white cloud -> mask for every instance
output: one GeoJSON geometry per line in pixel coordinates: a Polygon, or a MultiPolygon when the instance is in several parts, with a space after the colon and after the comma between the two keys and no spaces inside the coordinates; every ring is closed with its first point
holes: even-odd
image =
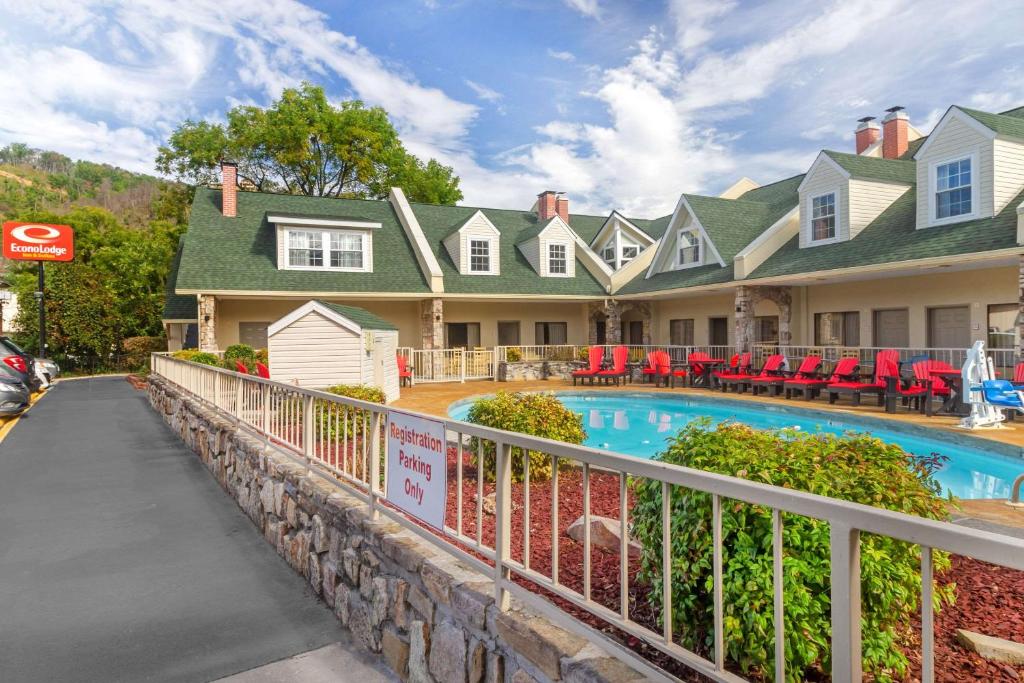
{"type": "Polygon", "coordinates": [[[706,0],[702,1],[686,0],[671,0],[669,4],[669,12],[676,26],[676,32],[678,43],[677,47],[685,53],[694,50],[709,41],[713,34],[713,30],[707,24],[729,13],[736,5],[735,0],[706,0]]]}
{"type": "Polygon", "coordinates": [[[488,102],[497,102],[504,98],[502,94],[486,86],[477,83],[466,78],[465,82],[468,87],[476,93],[477,97],[482,100],[488,102]]]}
{"type": "Polygon", "coordinates": [[[552,58],[562,61],[570,62],[575,60],[575,56],[572,52],[566,51],[559,51],[548,48],[547,53],[552,58]]]}
{"type": "Polygon", "coordinates": [[[566,5],[572,9],[586,16],[594,18],[599,18],[601,14],[601,9],[598,0],[563,0],[566,5]]]}

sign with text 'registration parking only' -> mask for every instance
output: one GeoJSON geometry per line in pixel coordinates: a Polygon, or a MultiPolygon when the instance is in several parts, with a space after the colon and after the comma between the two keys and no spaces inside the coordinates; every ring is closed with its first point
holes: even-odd
{"type": "Polygon", "coordinates": [[[414,517],[438,529],[443,529],[446,509],[447,446],[443,422],[395,411],[389,411],[387,429],[387,474],[386,497],[389,502],[414,517]]]}
{"type": "Polygon", "coordinates": [[[3,224],[3,256],[7,259],[41,261],[71,261],[74,257],[74,233],[72,227],[68,225],[47,224],[9,221],[3,224]]]}

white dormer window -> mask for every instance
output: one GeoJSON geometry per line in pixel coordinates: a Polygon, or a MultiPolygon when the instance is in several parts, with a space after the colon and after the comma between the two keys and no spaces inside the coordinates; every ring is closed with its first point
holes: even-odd
{"type": "Polygon", "coordinates": [[[637,257],[639,253],[639,247],[634,245],[625,245],[622,247],[621,266],[625,265],[637,257]]]}
{"type": "Polygon", "coordinates": [[[615,247],[614,242],[604,248],[601,253],[603,261],[610,266],[614,271],[616,268],[616,258],[615,247]]]}
{"type": "Polygon", "coordinates": [[[836,239],[836,194],[833,192],[813,197],[811,203],[811,241],[816,242],[836,239]]]}
{"type": "Polygon", "coordinates": [[[369,242],[368,235],[358,231],[298,229],[285,229],[285,243],[287,247],[287,259],[285,267],[289,269],[346,271],[365,272],[370,270],[369,242]]]}
{"type": "Polygon", "coordinates": [[[552,243],[548,245],[548,273],[551,275],[568,275],[567,247],[566,244],[556,243],[552,243]]]}
{"type": "Polygon", "coordinates": [[[939,220],[972,214],[972,177],[971,158],[968,157],[937,165],[935,169],[935,219],[939,220]]]}
{"type": "Polygon", "coordinates": [[[491,244],[490,240],[469,239],[469,267],[471,273],[491,273],[491,244]]]}
{"type": "Polygon", "coordinates": [[[681,267],[700,263],[700,236],[698,230],[692,228],[688,229],[680,230],[678,236],[678,242],[677,265],[681,267]]]}

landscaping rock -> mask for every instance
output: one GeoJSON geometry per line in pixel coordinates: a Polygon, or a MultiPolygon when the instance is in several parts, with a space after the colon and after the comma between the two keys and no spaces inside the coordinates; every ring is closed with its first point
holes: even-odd
{"type": "Polygon", "coordinates": [[[447,683],[466,683],[466,657],[467,653],[465,636],[460,628],[449,622],[442,622],[433,630],[429,661],[429,671],[438,680],[447,683]]]}
{"type": "Polygon", "coordinates": [[[495,629],[498,635],[502,639],[516,652],[527,659],[552,680],[557,680],[561,674],[561,658],[575,656],[586,644],[586,640],[554,626],[544,619],[513,610],[498,614],[494,620],[495,629]]]}
{"type": "Polygon", "coordinates": [[[998,638],[958,628],[956,632],[957,641],[966,648],[989,660],[1014,665],[1024,665],[1024,644],[998,638]]]}
{"type": "Polygon", "coordinates": [[[410,646],[393,627],[389,627],[382,632],[382,652],[391,670],[395,672],[404,682],[409,680],[409,672],[408,668],[410,652],[410,646]]]}
{"type": "Polygon", "coordinates": [[[409,679],[410,683],[434,683],[428,669],[427,658],[431,645],[431,639],[428,624],[418,620],[412,622],[410,630],[409,679]]]}
{"type": "MultiPolygon", "coordinates": [[[[618,554],[620,550],[620,521],[596,515],[590,515],[590,537],[591,545],[611,553],[618,554]]],[[[579,543],[583,543],[584,535],[584,516],[580,515],[566,530],[565,534],[579,543]]],[[[627,546],[629,557],[636,558],[640,556],[642,551],[642,546],[634,540],[629,539],[627,546]]]]}

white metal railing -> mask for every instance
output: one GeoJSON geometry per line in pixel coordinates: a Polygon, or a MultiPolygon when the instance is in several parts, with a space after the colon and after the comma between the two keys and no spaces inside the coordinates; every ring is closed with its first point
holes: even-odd
{"type": "MultiPolygon", "coordinates": [[[[756,343],[752,349],[752,360],[755,366],[760,367],[768,354],[783,353],[793,368],[807,355],[817,355],[822,357],[825,362],[832,363],[844,357],[857,357],[861,362],[873,364],[877,353],[890,347],[862,347],[794,345],[781,345],[769,343],[756,343]]],[[[901,361],[909,361],[917,357],[926,357],[934,360],[943,361],[957,368],[961,367],[965,361],[968,349],[956,348],[902,347],[893,349],[898,352],[901,361]]],[[[992,358],[994,365],[1005,373],[1009,371],[1011,376],[1015,361],[1014,349],[986,349],[986,353],[992,358]]]]}
{"type": "Polygon", "coordinates": [[[812,517],[830,523],[832,681],[839,683],[861,681],[860,630],[861,618],[860,533],[879,534],[921,547],[922,681],[934,680],[932,552],[945,551],[1024,571],[1024,540],[882,509],[659,462],[441,418],[454,464],[455,513],[449,512],[443,531],[432,533],[386,503],[387,441],[382,435],[391,409],[385,406],[306,389],[154,354],[152,371],[266,440],[268,444],[303,459],[313,472],[334,478],[366,502],[373,517],[383,514],[447,552],[494,577],[497,608],[508,610],[510,592],[565,627],[602,644],[650,674],[657,670],[619,642],[581,623],[521,583],[541,588],[672,657],[688,667],[718,681],[744,680],[726,669],[723,639],[722,501],[727,499],[772,509],[775,680],[784,682],[783,513],[812,517]],[[680,646],[673,638],[671,613],[673,602],[671,572],[664,572],[662,626],[638,623],[630,608],[628,563],[629,483],[639,479],[662,483],[662,566],[672,566],[670,510],[673,487],[710,494],[712,501],[714,620],[712,659],[680,646]],[[618,594],[612,605],[595,600],[591,580],[590,493],[592,484],[603,481],[618,490],[619,560],[618,594]],[[560,573],[558,504],[560,486],[582,487],[584,527],[582,581],[577,566],[560,573]],[[530,458],[521,458],[523,485],[513,506],[513,449],[538,452],[550,462],[553,474],[546,487],[530,486],[530,458]],[[530,496],[550,495],[550,517],[531,524],[530,496]],[[550,546],[550,567],[546,572],[531,565],[531,540],[538,549],[543,540],[550,546]],[[484,514],[484,490],[496,493],[493,518],[484,514]],[[513,521],[519,522],[523,537],[512,539],[513,521]]]}
{"type": "Polygon", "coordinates": [[[409,347],[399,347],[396,354],[405,358],[413,376],[413,383],[463,382],[467,380],[486,379],[495,378],[495,352],[488,349],[416,349],[409,347]]]}
{"type": "MultiPolygon", "coordinates": [[[[589,349],[594,346],[599,346],[604,349],[604,359],[610,362],[616,343],[603,345],[533,345],[499,346],[495,347],[495,355],[498,362],[587,361],[589,349]]],[[[734,351],[732,346],[686,345],[675,345],[653,344],[643,345],[625,344],[629,350],[628,357],[631,362],[643,362],[651,351],[667,351],[674,362],[684,362],[690,353],[703,352],[716,357],[730,358],[734,351]]]]}

